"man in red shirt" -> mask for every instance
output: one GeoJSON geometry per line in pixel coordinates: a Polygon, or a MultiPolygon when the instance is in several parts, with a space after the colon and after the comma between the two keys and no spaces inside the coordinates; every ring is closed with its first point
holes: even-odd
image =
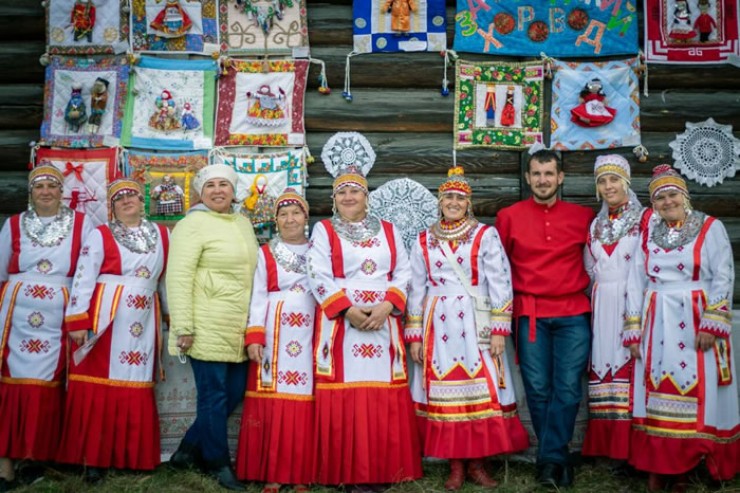
{"type": "Polygon", "coordinates": [[[582,398],[581,382],[590,351],[590,304],[586,292],[590,281],[583,264],[583,253],[594,212],[588,208],[560,200],[557,194],[564,177],[558,154],[548,150],[540,150],[531,155],[525,176],[534,196],[501,210],[497,215],[496,227],[511,264],[514,295],[514,316],[517,321],[517,348],[528,405],[539,444],[537,457],[538,481],[544,485],[564,487],[573,483],[573,468],[569,461],[568,445],[573,433],[577,411],[582,398]]]}

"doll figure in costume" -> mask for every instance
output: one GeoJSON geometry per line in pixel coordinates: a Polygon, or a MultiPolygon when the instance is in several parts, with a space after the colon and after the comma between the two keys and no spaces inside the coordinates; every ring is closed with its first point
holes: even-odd
{"type": "Polygon", "coordinates": [[[150,24],[151,28],[156,31],[159,36],[169,38],[180,37],[186,34],[192,26],[192,21],[181,5],[178,0],[167,0],[165,7],[161,10],[150,24]]]}
{"type": "Polygon", "coordinates": [[[183,109],[180,120],[182,128],[186,130],[195,130],[200,127],[200,123],[193,113],[191,103],[188,101],[183,104],[183,109]]]}
{"type": "Polygon", "coordinates": [[[76,41],[86,38],[88,42],[92,42],[92,35],[96,17],[96,9],[91,0],[77,0],[72,9],[70,21],[73,29],[73,40],[76,41]]]}
{"type": "Polygon", "coordinates": [[[485,98],[484,103],[484,109],[486,113],[486,122],[487,126],[495,126],[496,98],[495,94],[496,86],[492,84],[487,85],[485,98]]]}
{"type": "Polygon", "coordinates": [[[93,84],[91,92],[90,113],[91,113],[88,122],[88,131],[91,133],[97,133],[101,125],[103,116],[106,110],[108,99],[108,94],[109,80],[99,77],[98,77],[93,84]]]}
{"type": "Polygon", "coordinates": [[[606,106],[605,103],[606,96],[603,90],[603,85],[599,78],[595,78],[587,82],[579,96],[580,104],[571,110],[571,121],[582,127],[596,127],[605,125],[613,121],[617,112],[616,109],[606,106]]]}
{"type": "Polygon", "coordinates": [[[387,0],[383,3],[382,10],[383,12],[387,12],[391,14],[391,30],[400,33],[407,33],[411,30],[410,19],[410,12],[418,12],[418,5],[416,0],[387,0]]]}
{"type": "Polygon", "coordinates": [[[282,88],[278,88],[278,94],[273,93],[269,85],[264,84],[255,92],[250,91],[246,93],[249,104],[247,117],[247,121],[252,124],[262,126],[277,126],[282,125],[285,121],[285,113],[284,108],[286,96],[285,92],[282,88]]]}
{"type": "Polygon", "coordinates": [[[172,96],[171,92],[167,90],[163,90],[160,96],[155,99],[156,110],[151,116],[149,120],[149,126],[155,130],[166,131],[175,130],[180,128],[180,120],[177,114],[176,104],[172,96]]]}
{"type": "Polygon", "coordinates": [[[164,175],[162,182],[153,189],[151,196],[157,203],[156,210],[158,216],[172,216],[182,214],[184,209],[183,202],[184,193],[182,189],[173,179],[170,175],[164,175]]]}
{"type": "Polygon", "coordinates": [[[72,87],[71,95],[64,112],[64,118],[72,132],[78,132],[81,126],[86,122],[88,118],[86,105],[82,97],[82,86],[78,83],[74,83],[72,87]]]}
{"type": "Polygon", "coordinates": [[[513,126],[516,121],[516,109],[514,103],[514,86],[508,86],[507,88],[505,104],[502,110],[501,117],[501,126],[513,126]]]}
{"type": "Polygon", "coordinates": [[[672,22],[669,28],[669,37],[672,42],[677,43],[686,43],[696,37],[696,32],[692,29],[691,12],[687,0],[676,0],[675,5],[672,22]]]}
{"type": "Polygon", "coordinates": [[[699,0],[698,5],[700,12],[700,14],[694,22],[694,29],[699,33],[699,42],[706,43],[710,41],[710,37],[713,31],[717,26],[715,19],[709,14],[710,4],[709,0],[699,0]]]}
{"type": "Polygon", "coordinates": [[[274,212],[275,197],[270,194],[268,188],[268,180],[266,176],[262,174],[258,174],[254,179],[249,189],[250,194],[243,202],[245,212],[255,228],[259,228],[273,224],[275,220],[274,216],[274,212]]]}

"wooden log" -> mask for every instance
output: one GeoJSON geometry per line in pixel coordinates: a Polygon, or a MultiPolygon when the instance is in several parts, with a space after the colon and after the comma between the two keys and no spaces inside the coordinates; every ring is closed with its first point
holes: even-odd
{"type": "Polygon", "coordinates": [[[26,171],[30,153],[29,143],[33,141],[38,141],[39,137],[38,129],[34,130],[4,130],[0,131],[0,154],[3,158],[0,162],[0,183],[5,179],[5,171],[26,171]]]}
{"type": "Polygon", "coordinates": [[[25,41],[23,42],[4,42],[0,43],[0,72],[2,76],[0,79],[0,83],[5,84],[27,83],[34,84],[43,84],[44,78],[44,69],[39,62],[39,58],[45,51],[44,41],[25,41]]]}

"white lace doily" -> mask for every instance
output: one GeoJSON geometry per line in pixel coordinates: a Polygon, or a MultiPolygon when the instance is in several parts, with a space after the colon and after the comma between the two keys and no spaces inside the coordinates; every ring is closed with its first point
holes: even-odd
{"type": "Polygon", "coordinates": [[[369,141],[362,135],[357,132],[338,132],[329,139],[324,146],[321,155],[322,160],[328,172],[335,178],[344,169],[349,166],[355,166],[360,169],[363,175],[367,176],[375,161],[376,156],[369,141]]]}
{"type": "Polygon", "coordinates": [[[696,123],[686,122],[686,132],[678,135],[676,139],[669,144],[673,151],[674,167],[689,178],[703,185],[710,187],[723,182],[725,177],[735,177],[736,169],[740,168],[740,141],[734,137],[731,125],[720,125],[710,118],[703,122],[696,123]]]}
{"type": "Polygon", "coordinates": [[[369,205],[371,213],[394,224],[402,234],[406,248],[409,251],[418,234],[432,225],[438,218],[438,205],[436,197],[428,190],[416,181],[406,178],[399,178],[385,183],[369,194],[369,205]]]}

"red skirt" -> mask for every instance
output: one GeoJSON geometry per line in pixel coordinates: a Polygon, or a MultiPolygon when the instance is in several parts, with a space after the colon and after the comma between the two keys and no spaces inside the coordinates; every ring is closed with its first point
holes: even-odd
{"type": "Polygon", "coordinates": [[[371,381],[365,386],[352,386],[340,384],[328,384],[328,388],[318,384],[316,392],[316,483],[328,485],[394,483],[422,478],[421,454],[416,422],[409,389],[407,384],[374,386],[371,381]]]}
{"type": "Polygon", "coordinates": [[[284,484],[309,484],[314,482],[313,468],[314,424],[314,406],[313,397],[296,396],[287,394],[259,394],[252,392],[245,398],[236,457],[236,473],[239,479],[284,484]]]}
{"type": "Polygon", "coordinates": [[[67,397],[63,433],[57,461],[65,463],[80,464],[93,467],[144,470],[153,470],[160,462],[160,430],[153,387],[128,387],[70,380],[67,397]]]}
{"type": "Polygon", "coordinates": [[[45,382],[45,384],[19,383],[4,381],[0,385],[0,457],[15,459],[30,459],[40,461],[54,460],[59,442],[61,431],[64,389],[60,382],[45,382]]]}
{"type": "Polygon", "coordinates": [[[606,419],[595,419],[591,418],[588,422],[585,437],[582,448],[582,454],[588,456],[594,456],[607,457],[619,460],[627,460],[629,456],[631,425],[631,419],[610,420],[606,419]]]}

